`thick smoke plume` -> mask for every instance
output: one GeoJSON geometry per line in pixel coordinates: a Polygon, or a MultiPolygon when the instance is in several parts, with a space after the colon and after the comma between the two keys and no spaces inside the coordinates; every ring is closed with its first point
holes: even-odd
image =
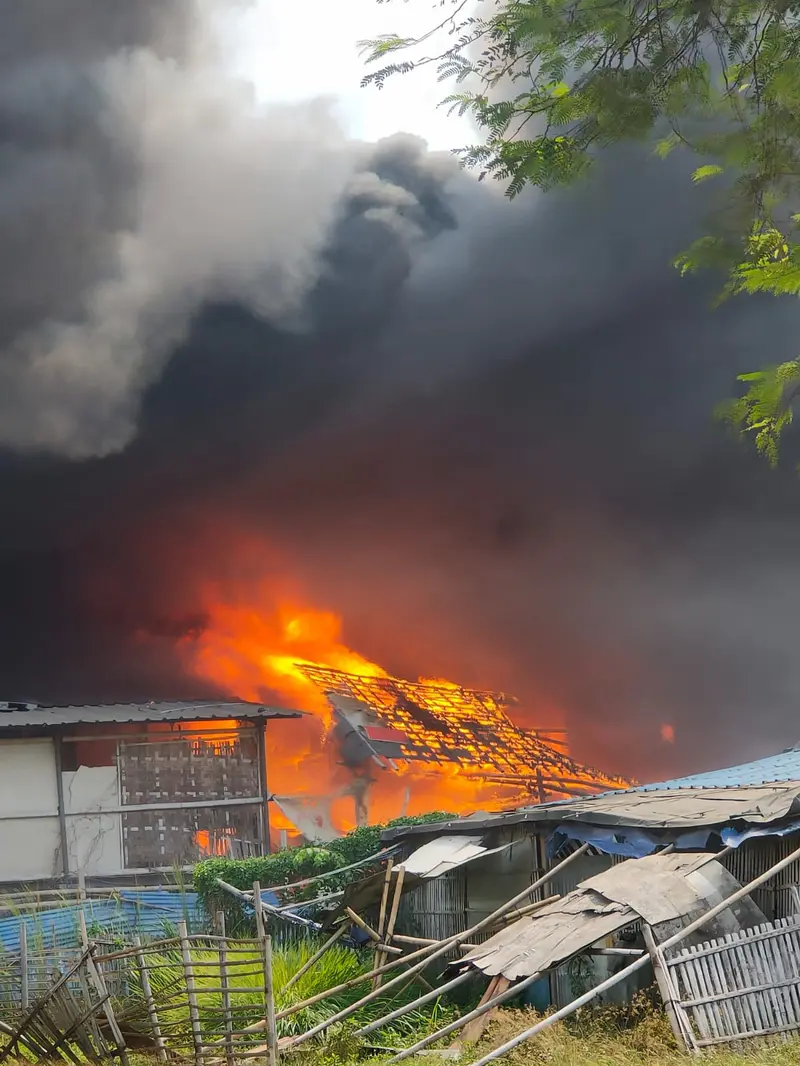
{"type": "Polygon", "coordinates": [[[302,326],[304,300],[319,278],[323,250],[348,191],[370,202],[371,216],[391,226],[415,203],[411,191],[384,184],[371,169],[366,149],[346,142],[326,102],[266,108],[257,103],[250,86],[236,83],[227,72],[225,52],[214,44],[214,18],[231,5],[183,3],[180,28],[166,6],[135,0],[123,17],[93,19],[97,4],[84,4],[79,21],[94,42],[63,46],[42,12],[14,16],[22,49],[8,57],[0,85],[5,157],[2,205],[13,239],[5,241],[4,277],[12,278],[0,382],[0,441],[19,448],[48,449],[77,458],[117,452],[133,439],[142,392],[157,379],[197,311],[209,302],[232,300],[262,320],[302,326]],[[32,21],[41,15],[41,40],[32,21]]]}
{"type": "Polygon", "coordinates": [[[343,614],[348,644],[397,673],[445,677],[517,693],[529,724],[567,723],[576,756],[644,778],[764,753],[794,741],[800,667],[795,646],[796,535],[800,490],[794,475],[771,473],[710,421],[710,411],[742,368],[795,355],[795,304],[753,299],[712,313],[710,288],[674,277],[668,262],[698,231],[702,209],[681,159],[659,162],[640,152],[614,155],[579,190],[507,203],[404,134],[372,146],[347,142],[324,103],[264,110],[226,74],[211,5],[127,0],[118,13],[99,0],[72,3],[63,19],[44,3],[5,1],[0,82],[0,441],[0,477],[6,508],[0,545],[0,676],[4,697],[75,701],[200,695],[181,651],[204,624],[210,586],[245,602],[255,586],[294,587],[300,597],[343,614]],[[674,745],[661,739],[664,724],[674,727],[674,745]]]}

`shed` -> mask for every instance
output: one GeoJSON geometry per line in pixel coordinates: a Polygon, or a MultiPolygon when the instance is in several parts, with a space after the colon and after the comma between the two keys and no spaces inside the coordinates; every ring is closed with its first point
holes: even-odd
{"type": "Polygon", "coordinates": [[[110,878],[172,870],[211,855],[245,856],[270,850],[265,732],[269,720],[300,717],[299,712],[243,702],[187,702],[57,706],[0,702],[0,884],[43,883],[79,877],[110,878]]]}
{"type": "MultiPolygon", "coordinates": [[[[495,813],[480,812],[454,821],[385,830],[383,843],[401,844],[405,855],[416,853],[429,841],[466,838],[472,846],[454,851],[447,871],[428,877],[408,898],[402,912],[405,933],[436,938],[468,928],[540,876],[555,856],[562,857],[585,842],[592,847],[546,889],[561,895],[571,892],[579,883],[625,859],[647,856],[672,843],[678,851],[715,852],[729,845],[734,848],[721,861],[740,883],[747,882],[796,848],[800,839],[800,748],[791,748],[774,756],[717,771],[631,788],[495,813]]],[[[774,881],[755,894],[755,902],[770,921],[800,912],[800,864],[794,862],[774,881]]],[[[437,857],[440,871],[447,856],[439,850],[437,857]]]]}

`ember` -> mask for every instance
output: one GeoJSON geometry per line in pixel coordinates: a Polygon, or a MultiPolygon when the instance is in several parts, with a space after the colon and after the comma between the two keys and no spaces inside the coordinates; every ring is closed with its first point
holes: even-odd
{"type": "MultiPolygon", "coordinates": [[[[210,610],[210,623],[201,634],[184,644],[192,671],[232,695],[243,699],[280,701],[310,714],[298,727],[268,738],[270,790],[312,812],[315,825],[324,820],[341,832],[360,824],[441,808],[459,813],[625,787],[625,782],[578,763],[568,756],[563,731],[522,729],[506,713],[517,702],[506,694],[471,690],[444,679],[409,681],[390,677],[385,670],[347,647],[341,637],[341,620],[333,613],[283,604],[267,611],[219,603],[210,610]]],[[[280,828],[286,830],[292,823],[281,817],[280,828]]]]}

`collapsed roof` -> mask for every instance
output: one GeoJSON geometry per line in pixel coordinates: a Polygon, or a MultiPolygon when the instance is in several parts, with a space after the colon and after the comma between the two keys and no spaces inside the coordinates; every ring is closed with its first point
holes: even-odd
{"type": "MultiPolygon", "coordinates": [[[[711,854],[658,854],[637,860],[626,861],[582,882],[575,890],[544,905],[534,913],[511,924],[471,951],[457,965],[471,965],[490,976],[501,975],[511,981],[543,972],[640,919],[651,926],[658,941],[660,929],[669,936],[676,921],[681,925],[707,910],[709,905],[733,894],[741,885],[711,854]]],[[[751,900],[744,900],[717,917],[719,935],[766,921],[763,914],[751,900]]],[[[706,930],[701,934],[705,939],[714,934],[706,930]]]]}
{"type": "Polygon", "coordinates": [[[550,732],[521,729],[511,721],[505,709],[517,701],[504,694],[472,690],[441,683],[412,682],[388,677],[365,677],[314,666],[302,666],[303,674],[323,691],[332,709],[343,752],[355,762],[371,758],[385,768],[396,768],[396,762],[410,761],[437,766],[457,766],[464,775],[505,784],[516,784],[533,795],[569,796],[590,794],[604,789],[625,787],[628,783],[573,760],[563,749],[563,743],[550,732]]]}

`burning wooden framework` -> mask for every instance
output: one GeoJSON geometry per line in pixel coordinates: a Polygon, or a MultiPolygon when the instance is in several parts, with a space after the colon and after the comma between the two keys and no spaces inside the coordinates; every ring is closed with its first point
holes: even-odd
{"type": "Polygon", "coordinates": [[[512,722],[506,710],[518,701],[506,694],[474,690],[437,682],[413,682],[395,678],[356,675],[318,666],[302,665],[302,673],[324,693],[333,711],[334,730],[344,761],[353,767],[370,763],[395,771],[400,763],[437,769],[457,767],[460,775],[504,786],[518,786],[520,794],[542,801],[626,787],[627,782],[581,764],[567,754],[563,730],[524,730],[512,722]]]}

